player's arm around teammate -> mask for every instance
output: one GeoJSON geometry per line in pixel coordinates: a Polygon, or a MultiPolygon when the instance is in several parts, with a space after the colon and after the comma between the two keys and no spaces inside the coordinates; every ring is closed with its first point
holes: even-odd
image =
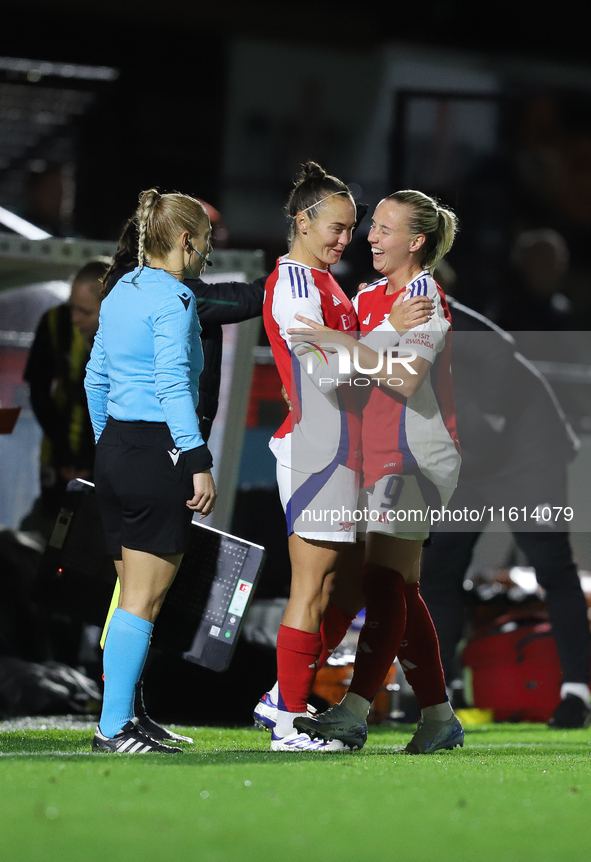
{"type": "Polygon", "coordinates": [[[397,518],[398,511],[428,512],[428,507],[445,505],[455,487],[460,460],[456,444],[447,334],[451,320],[444,297],[431,276],[432,270],[452,245],[456,228],[455,216],[422,193],[409,191],[394,194],[377,205],[369,237],[376,269],[384,277],[356,296],[358,318],[370,329],[380,328],[385,316],[394,329],[399,328],[397,298],[418,292],[433,299],[434,313],[430,321],[401,334],[399,347],[416,349],[417,358],[412,361],[414,383],[410,387],[403,378],[398,397],[385,387],[373,385],[363,413],[362,443],[365,500],[358,505],[369,510],[363,579],[367,619],[360,635],[352,683],[342,703],[315,718],[296,719],[295,726],[320,736],[362,744],[366,731],[366,718],[371,703],[395,657],[399,657],[423,711],[422,722],[407,750],[417,753],[428,753],[463,743],[463,732],[448,703],[435,630],[418,588],[421,548],[429,532],[427,523],[411,524],[397,518]],[[437,381],[431,381],[430,369],[438,357],[437,381]]]}
{"type": "Polygon", "coordinates": [[[306,737],[293,732],[293,718],[306,711],[306,704],[318,664],[327,659],[327,643],[339,643],[351,620],[338,608],[328,604],[339,549],[355,540],[351,524],[334,526],[306,521],[305,514],[343,506],[354,509],[357,496],[359,445],[359,412],[350,388],[340,396],[335,391],[339,383],[325,386],[326,368],[316,352],[292,351],[287,329],[296,325],[298,314],[340,331],[356,331],[357,323],[353,308],[330,273],[329,265],[337,263],[350,239],[355,220],[355,205],[347,187],[313,163],[307,164],[285,207],[290,221],[290,250],[267,281],[264,308],[265,325],[284,387],[296,409],[272,438],[270,446],[276,456],[278,484],[287,519],[292,576],[290,597],[278,638],[278,683],[262,700],[257,709],[269,710],[273,717],[265,725],[273,729],[272,749],[281,750],[326,750],[306,737]]]}
{"type": "Polygon", "coordinates": [[[271,747],[276,750],[295,750],[319,748],[308,738],[293,732],[293,717],[304,712],[322,647],[320,628],[329,597],[338,551],[342,543],[353,540],[355,535],[328,530],[324,524],[305,524],[302,509],[313,507],[320,500],[336,504],[339,495],[356,500],[357,474],[354,463],[360,442],[344,451],[341,429],[345,414],[347,427],[355,426],[354,407],[341,404],[335,393],[321,391],[315,378],[316,367],[308,369],[302,357],[292,353],[287,330],[296,323],[295,314],[302,313],[321,324],[327,321],[337,328],[356,331],[357,322],[352,306],[330,273],[330,265],[338,262],[351,237],[356,217],[355,203],[346,185],[311,162],[306,165],[289,198],[286,210],[290,225],[288,254],[279,260],[274,272],[267,281],[263,315],[278,371],[295,409],[269,443],[278,461],[277,476],[281,499],[286,513],[292,574],[290,597],[277,640],[278,690],[273,692],[279,707],[271,747]]]}
{"type": "Polygon", "coordinates": [[[209,218],[199,201],[179,193],[163,195],[151,189],[141,195],[136,217],[139,228],[139,265],[132,273],[120,279],[102,303],[100,323],[88,366],[85,384],[97,446],[95,475],[97,494],[109,552],[113,555],[121,585],[120,601],[109,626],[103,657],[105,682],[103,708],[93,747],[102,750],[134,753],[179,751],[157,743],[138,728],[133,708],[135,687],[142,672],[155,619],[180,564],[194,511],[204,517],[213,510],[216,494],[211,472],[211,457],[201,435],[195,411],[203,361],[194,296],[183,287],[183,278],[196,268],[200,272],[211,247],[209,218]]]}

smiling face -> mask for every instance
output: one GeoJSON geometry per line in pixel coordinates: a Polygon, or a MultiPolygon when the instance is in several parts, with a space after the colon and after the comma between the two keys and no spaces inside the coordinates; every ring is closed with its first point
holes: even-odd
{"type": "Polygon", "coordinates": [[[349,198],[343,195],[338,195],[328,199],[322,207],[319,216],[311,222],[306,213],[300,213],[296,218],[297,233],[291,255],[304,252],[306,259],[302,261],[313,267],[323,269],[338,262],[347,244],[351,241],[352,233],[355,224],[356,214],[355,206],[349,198]]]}
{"type": "Polygon", "coordinates": [[[374,268],[383,276],[389,276],[401,269],[415,263],[420,265],[420,258],[419,251],[424,242],[425,238],[423,234],[413,235],[410,231],[408,221],[408,207],[395,201],[385,199],[377,206],[372,220],[372,224],[368,237],[372,252],[374,268]]]}

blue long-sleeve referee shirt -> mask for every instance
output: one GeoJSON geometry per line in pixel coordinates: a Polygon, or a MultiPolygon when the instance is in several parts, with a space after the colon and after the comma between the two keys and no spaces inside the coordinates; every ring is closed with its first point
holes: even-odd
{"type": "Polygon", "coordinates": [[[124,421],[166,422],[177,448],[184,452],[204,445],[196,413],[199,377],[203,367],[203,354],[200,337],[201,329],[197,315],[193,293],[173,276],[163,270],[144,267],[139,274],[137,268],[120,279],[102,302],[98,329],[86,371],[85,386],[90,414],[96,441],[100,437],[109,416],[124,421]]]}

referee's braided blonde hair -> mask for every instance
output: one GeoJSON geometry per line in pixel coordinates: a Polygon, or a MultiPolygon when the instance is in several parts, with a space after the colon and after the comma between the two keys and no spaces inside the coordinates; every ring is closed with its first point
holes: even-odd
{"type": "Polygon", "coordinates": [[[416,190],[402,190],[389,195],[385,200],[394,201],[407,207],[409,212],[409,228],[412,234],[425,234],[425,241],[420,251],[420,261],[423,268],[432,272],[452,246],[459,226],[457,217],[451,209],[441,206],[436,199],[416,190]]]}
{"type": "Polygon", "coordinates": [[[193,197],[178,192],[162,194],[153,188],[141,193],[138,206],[133,220],[137,226],[138,246],[138,263],[140,271],[151,256],[163,257],[171,251],[179,235],[186,230],[191,238],[195,239],[206,232],[210,226],[209,217],[202,203],[193,197]]]}

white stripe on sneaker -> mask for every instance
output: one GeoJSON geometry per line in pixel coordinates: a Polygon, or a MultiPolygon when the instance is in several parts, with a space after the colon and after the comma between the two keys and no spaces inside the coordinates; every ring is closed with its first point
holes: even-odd
{"type": "Polygon", "coordinates": [[[138,752],[143,753],[140,751],[145,745],[145,743],[141,741],[138,741],[130,748],[128,753],[134,753],[138,752]]]}
{"type": "Polygon", "coordinates": [[[119,746],[118,747],[118,751],[121,752],[126,752],[134,743],[135,742],[133,738],[130,738],[126,740],[119,746]]]}

